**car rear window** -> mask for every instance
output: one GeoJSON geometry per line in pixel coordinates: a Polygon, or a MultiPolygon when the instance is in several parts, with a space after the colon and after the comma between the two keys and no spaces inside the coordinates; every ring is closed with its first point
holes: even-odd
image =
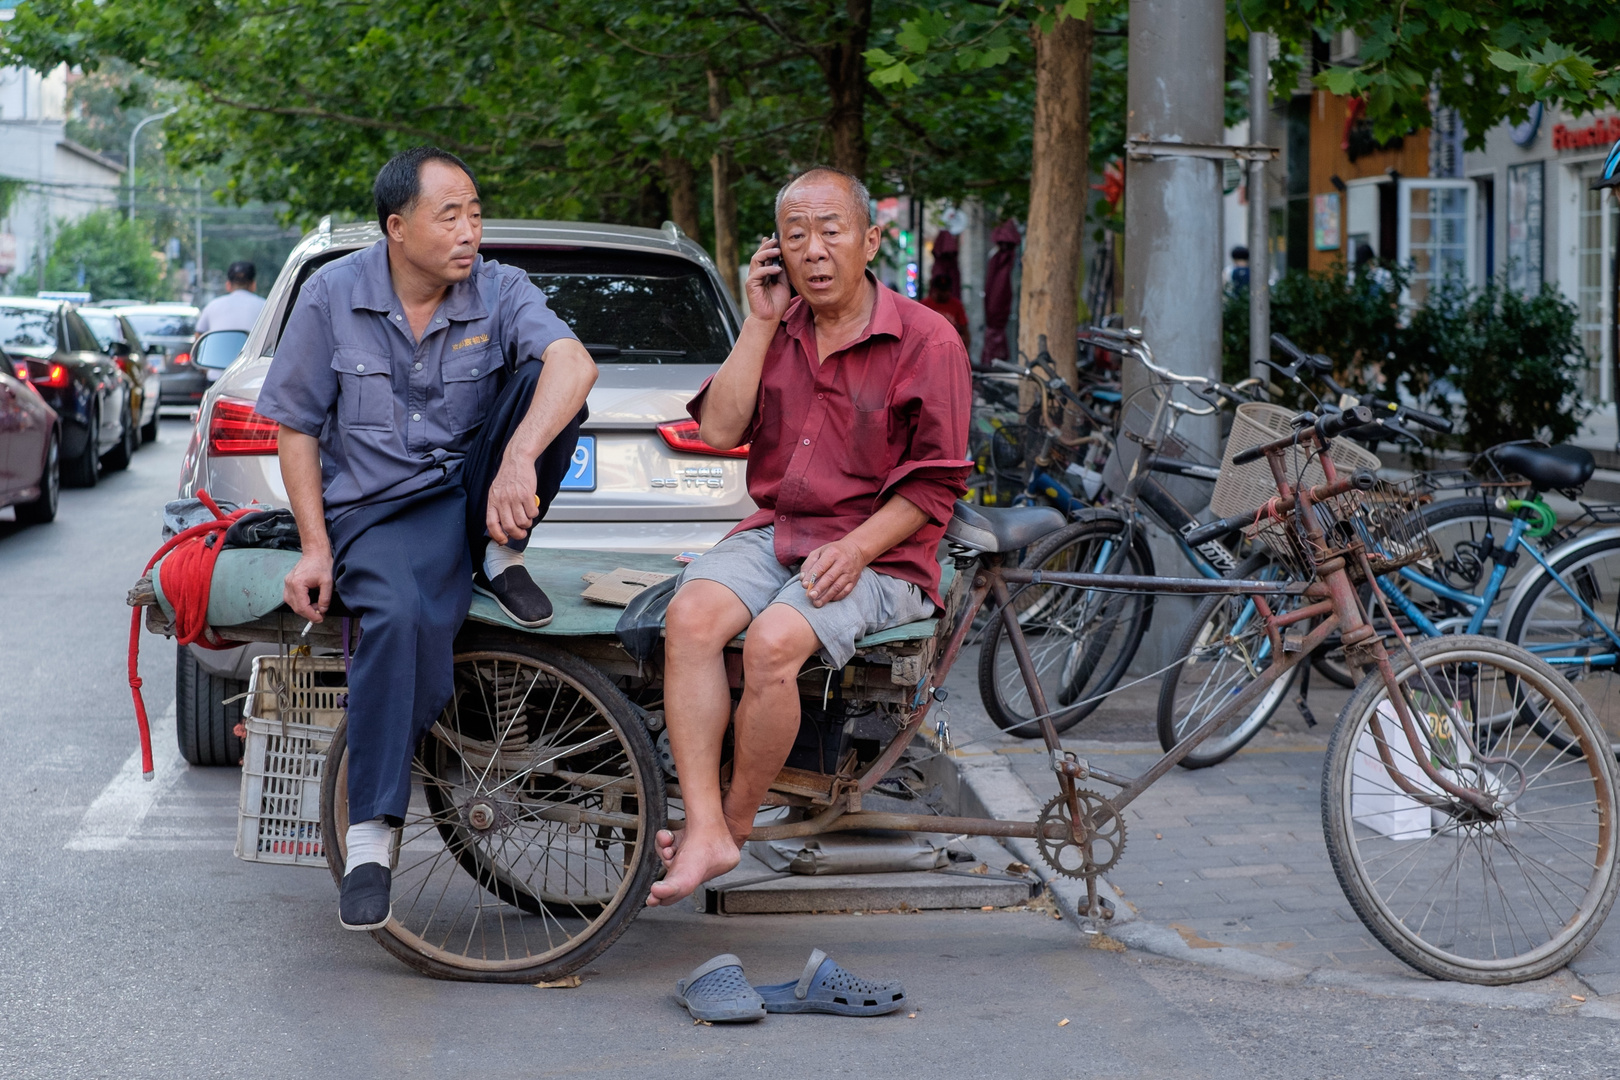
{"type": "Polygon", "coordinates": [[[194,333],[196,316],[180,312],[174,313],[127,314],[126,317],[142,337],[191,337],[194,333]]]}
{"type": "Polygon", "coordinates": [[[123,332],[116,317],[109,313],[92,310],[80,310],[79,314],[93,334],[100,349],[105,352],[109,349],[114,341],[123,341],[123,332]]]}
{"type": "Polygon", "coordinates": [[[720,364],[730,352],[732,336],[710,278],[702,268],[683,259],[648,254],[589,251],[545,251],[496,248],[487,253],[492,259],[522,268],[546,296],[550,306],[602,363],[720,364]]]}
{"type": "Polygon", "coordinates": [[[38,348],[55,350],[57,343],[55,312],[50,310],[0,307],[0,346],[11,348],[29,349],[38,348]]]}

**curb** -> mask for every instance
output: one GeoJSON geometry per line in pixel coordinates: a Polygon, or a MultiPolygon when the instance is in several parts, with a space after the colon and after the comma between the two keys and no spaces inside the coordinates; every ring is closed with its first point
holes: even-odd
{"type": "MultiPolygon", "coordinates": [[[[1083,881],[1056,874],[1043,860],[1033,839],[1010,838],[999,841],[1046,882],[1062,914],[1086,935],[1104,935],[1132,949],[1270,983],[1349,990],[1372,995],[1460,1005],[1569,1013],[1620,1021],[1620,997],[1605,1001],[1589,988],[1578,1003],[1566,992],[1487,986],[1431,980],[1415,973],[1410,977],[1368,974],[1327,967],[1307,968],[1255,952],[1227,946],[1193,948],[1177,931],[1148,921],[1105,880],[1099,877],[1099,893],[1115,904],[1115,919],[1098,925],[1081,914],[1087,898],[1083,881]]],[[[969,758],[951,756],[957,779],[956,799],[959,814],[1030,820],[1042,805],[1002,755],[993,753],[969,758]]],[[[1580,979],[1572,970],[1565,969],[1571,981],[1580,979]]]]}

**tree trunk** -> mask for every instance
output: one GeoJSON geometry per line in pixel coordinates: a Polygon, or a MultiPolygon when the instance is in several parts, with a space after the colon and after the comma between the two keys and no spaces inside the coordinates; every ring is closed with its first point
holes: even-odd
{"type": "MultiPolygon", "coordinates": [[[[743,302],[739,284],[736,201],[734,188],[736,169],[729,143],[722,141],[711,158],[711,165],[715,230],[714,256],[717,272],[738,304],[743,302]]],[[[707,72],[709,95],[710,119],[718,123],[730,101],[720,74],[712,70],[707,72]]]]}
{"type": "Polygon", "coordinates": [[[864,124],[864,106],[867,82],[867,73],[863,55],[867,48],[872,16],[872,0],[847,0],[841,39],[821,51],[820,60],[828,86],[831,105],[828,124],[832,147],[832,165],[864,180],[867,163],[868,146],[864,124]]]}
{"type": "Polygon", "coordinates": [[[687,236],[700,241],[700,220],[695,180],[695,172],[690,162],[679,155],[666,151],[662,157],[662,170],[668,197],[670,218],[687,236]]]}
{"type": "Polygon", "coordinates": [[[1025,235],[1018,326],[1018,348],[1031,359],[1038,353],[1042,334],[1058,371],[1071,385],[1078,385],[1076,345],[1077,303],[1083,229],[1088,199],[1089,99],[1092,35],[1092,21],[1065,18],[1047,34],[1036,33],[1036,93],[1033,128],[1033,154],[1028,225],[1025,235]]]}

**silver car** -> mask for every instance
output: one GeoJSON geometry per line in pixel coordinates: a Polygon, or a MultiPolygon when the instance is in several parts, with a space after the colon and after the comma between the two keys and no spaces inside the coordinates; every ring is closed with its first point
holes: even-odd
{"type": "MultiPolygon", "coordinates": [[[[669,223],[661,230],[597,224],[490,220],[484,223],[482,252],[486,257],[523,268],[597,360],[601,374],[588,399],[590,413],[565,484],[531,541],[537,546],[673,554],[705,551],[756,508],[745,490],[745,449],[722,454],[703,445],[685,405],[728,353],[740,327],[740,316],[706,252],[669,223]]],[[[381,234],[375,224],[332,226],[323,221],[291,254],[236,362],[207,390],[180,476],[181,497],[206,489],[216,499],[285,507],[287,496],[275,454],[277,425],[252,410],[299,288],[320,265],[376,242],[381,234]]],[[[234,709],[219,702],[240,692],[251,660],[242,649],[225,652],[181,649],[177,705],[182,751],[193,764],[233,764],[239,759],[234,709]]]]}

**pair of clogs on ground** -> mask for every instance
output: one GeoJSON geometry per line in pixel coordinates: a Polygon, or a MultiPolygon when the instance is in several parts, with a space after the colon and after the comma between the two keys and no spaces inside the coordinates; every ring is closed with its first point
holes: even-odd
{"type": "Polygon", "coordinates": [[[761,1020],[769,1013],[824,1013],[847,1016],[876,1016],[904,1009],[909,1002],[899,982],[877,983],[854,976],[817,949],[813,951],[798,981],[755,987],[748,982],[739,959],[734,954],[723,954],[710,959],[677,983],[677,999],[697,1021],[715,1022],[743,1022],[761,1020]]]}

